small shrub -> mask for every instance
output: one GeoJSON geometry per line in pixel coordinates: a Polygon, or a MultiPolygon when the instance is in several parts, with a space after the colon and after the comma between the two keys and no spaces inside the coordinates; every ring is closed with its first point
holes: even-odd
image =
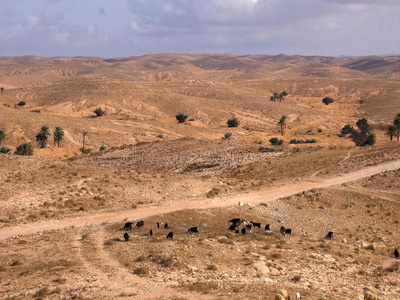
{"type": "Polygon", "coordinates": [[[185,121],[188,117],[189,116],[182,113],[180,113],[175,116],[179,123],[184,123],[185,121]]]}
{"type": "Polygon", "coordinates": [[[193,119],[195,118],[192,118],[188,120],[191,122],[196,120],[193,119]]]}
{"type": "Polygon", "coordinates": [[[0,148],[0,153],[6,154],[10,152],[10,149],[8,147],[4,147],[4,146],[0,148]]]}
{"type": "Polygon", "coordinates": [[[98,118],[99,117],[102,116],[106,113],[104,109],[103,111],[100,107],[98,109],[97,107],[94,111],[94,112],[98,118]]]}
{"type": "Polygon", "coordinates": [[[149,270],[147,268],[143,267],[138,267],[140,268],[135,268],[137,269],[133,270],[133,274],[140,276],[145,276],[149,274],[149,270]]]}
{"type": "Polygon", "coordinates": [[[224,139],[228,139],[231,138],[232,134],[233,133],[226,132],[228,133],[224,133],[224,139]]]}
{"type": "Polygon", "coordinates": [[[309,140],[311,139],[309,139],[304,142],[306,143],[316,143],[318,142],[314,139],[309,140]]]}
{"type": "Polygon", "coordinates": [[[273,145],[281,145],[283,144],[283,140],[281,139],[280,141],[278,138],[274,137],[275,138],[272,138],[268,141],[273,145]]]}
{"type": "Polygon", "coordinates": [[[17,147],[15,152],[13,153],[17,155],[29,156],[33,155],[33,151],[32,147],[30,143],[25,143],[21,144],[17,147]]]}
{"type": "Polygon", "coordinates": [[[104,151],[106,148],[103,144],[99,149],[99,151],[104,151]]]}
{"type": "Polygon", "coordinates": [[[344,126],[341,130],[341,134],[344,135],[351,134],[355,132],[354,128],[348,124],[344,126]]]}
{"type": "Polygon", "coordinates": [[[21,107],[26,105],[26,102],[24,101],[20,101],[18,104],[18,106],[22,106],[21,107]]]}
{"type": "Polygon", "coordinates": [[[297,282],[299,282],[301,280],[301,276],[299,275],[295,275],[292,279],[292,281],[297,282]]]}
{"type": "Polygon", "coordinates": [[[318,133],[322,133],[323,131],[323,130],[319,128],[317,131],[318,133]]]}
{"type": "Polygon", "coordinates": [[[206,270],[212,271],[216,271],[217,269],[217,267],[213,264],[211,264],[207,266],[206,270]]]}
{"type": "Polygon", "coordinates": [[[240,121],[235,117],[233,118],[228,120],[227,123],[228,127],[238,127],[240,123],[240,121]]]}
{"type": "Polygon", "coordinates": [[[42,112],[38,109],[35,109],[30,112],[36,113],[40,113],[42,112]]]}
{"type": "Polygon", "coordinates": [[[322,99],[322,102],[327,105],[330,105],[328,104],[335,102],[333,101],[335,100],[330,97],[326,97],[322,99]]]}

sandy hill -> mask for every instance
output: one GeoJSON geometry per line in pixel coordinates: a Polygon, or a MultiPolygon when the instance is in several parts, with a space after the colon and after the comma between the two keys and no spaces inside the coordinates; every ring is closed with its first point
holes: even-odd
{"type": "Polygon", "coordinates": [[[400,290],[398,282],[400,265],[394,254],[400,234],[399,144],[386,136],[388,126],[400,111],[399,57],[343,57],[268,55],[150,54],[142,56],[107,59],[95,57],[0,57],[0,129],[6,134],[0,145],[11,149],[10,154],[0,154],[0,299],[274,299],[283,288],[293,297],[297,291],[306,299],[359,299],[371,292],[390,300],[397,300],[400,290]],[[376,145],[357,148],[351,138],[338,136],[343,126],[366,117],[376,133],[376,145]],[[64,128],[65,135],[59,149],[49,135],[46,148],[40,148],[34,138],[44,124],[53,132],[56,126],[64,128]],[[232,217],[262,223],[262,227],[240,234],[228,230],[232,217]],[[23,142],[32,142],[35,155],[26,157],[11,154],[23,142]],[[144,227],[129,230],[130,240],[124,241],[124,223],[144,220],[144,227]],[[234,116],[240,120],[240,126],[229,128],[226,121],[234,116]],[[288,95],[281,100],[271,101],[272,94],[284,92],[288,95]],[[181,125],[175,117],[180,112],[189,116],[181,125]],[[272,146],[269,140],[274,137],[283,140],[283,145],[272,146]],[[282,116],[287,116],[283,134],[278,123],[282,116]],[[293,234],[279,234],[281,225],[291,229],[293,234]],[[106,115],[96,117],[93,111],[97,108],[104,110],[106,115]],[[188,227],[197,226],[200,233],[188,234],[188,227]],[[321,100],[328,96],[335,100],[327,106],[321,100]],[[92,149],[90,153],[80,151],[85,136],[85,148],[92,149]],[[293,139],[314,143],[290,144],[293,139]],[[174,232],[174,240],[165,239],[168,232],[174,232]],[[329,231],[333,232],[332,240],[324,238],[329,231]],[[272,231],[263,229],[270,223],[272,231]]]}

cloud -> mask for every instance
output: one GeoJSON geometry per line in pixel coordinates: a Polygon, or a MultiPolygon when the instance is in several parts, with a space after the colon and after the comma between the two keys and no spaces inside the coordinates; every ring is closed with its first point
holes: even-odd
{"type": "Polygon", "coordinates": [[[98,13],[101,15],[106,16],[106,12],[104,8],[100,7],[102,8],[99,8],[98,13]]]}
{"type": "Polygon", "coordinates": [[[36,54],[41,55],[82,55],[115,56],[134,55],[158,52],[206,52],[217,53],[226,52],[238,54],[259,53],[315,54],[328,55],[350,54],[354,55],[392,53],[400,50],[400,4],[400,0],[146,0],[127,0],[123,1],[89,0],[81,1],[77,6],[74,0],[0,0],[0,55],[36,54]]]}

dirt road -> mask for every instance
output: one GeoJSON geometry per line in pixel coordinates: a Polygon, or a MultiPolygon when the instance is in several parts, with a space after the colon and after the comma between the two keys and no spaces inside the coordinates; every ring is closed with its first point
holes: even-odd
{"type": "Polygon", "coordinates": [[[400,160],[397,161],[365,168],[360,170],[332,178],[323,180],[305,180],[280,187],[272,188],[252,193],[240,195],[228,198],[209,199],[201,201],[197,201],[186,204],[180,204],[169,206],[163,206],[151,208],[137,209],[129,211],[124,211],[98,214],[80,217],[61,219],[63,220],[50,220],[27,224],[23,224],[12,227],[4,228],[0,230],[0,241],[19,235],[24,235],[33,234],[44,231],[56,230],[66,228],[73,226],[78,227],[108,223],[120,222],[126,219],[135,219],[144,218],[155,215],[164,214],[176,211],[190,209],[205,209],[235,205],[239,202],[255,204],[271,201],[315,188],[319,188],[332,186],[368,177],[381,172],[400,169],[400,160]]]}

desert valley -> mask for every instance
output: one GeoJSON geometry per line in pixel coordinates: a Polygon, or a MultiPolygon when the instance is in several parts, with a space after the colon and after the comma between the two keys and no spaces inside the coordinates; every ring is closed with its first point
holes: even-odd
{"type": "Polygon", "coordinates": [[[398,131],[390,131],[400,112],[400,56],[338,57],[270,55],[150,54],[142,56],[107,59],[95,57],[59,57],[47,58],[35,56],[0,57],[0,130],[5,134],[0,140],[0,224],[0,299],[285,299],[284,290],[295,300],[298,292],[303,299],[375,299],[400,300],[400,260],[394,257],[394,249],[400,249],[400,163],[398,131]],[[64,132],[59,145],[52,140],[56,126],[64,132]],[[17,147],[29,142],[34,153],[25,152],[17,147]],[[245,220],[232,228],[233,219],[245,220]],[[47,133],[38,136],[45,125],[47,133]],[[131,221],[132,229],[124,228],[131,221]],[[281,227],[291,230],[280,233],[281,227]],[[172,231],[173,239],[166,238],[172,231]]]}

